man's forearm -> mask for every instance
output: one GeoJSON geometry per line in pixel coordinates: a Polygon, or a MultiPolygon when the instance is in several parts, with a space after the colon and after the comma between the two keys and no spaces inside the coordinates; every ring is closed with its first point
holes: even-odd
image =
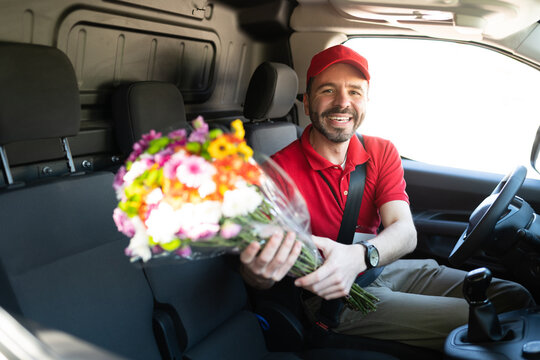
{"type": "Polygon", "coordinates": [[[397,221],[381,232],[377,237],[370,241],[377,247],[380,257],[380,265],[385,265],[395,261],[414,250],[416,246],[416,229],[407,221],[397,221]]]}

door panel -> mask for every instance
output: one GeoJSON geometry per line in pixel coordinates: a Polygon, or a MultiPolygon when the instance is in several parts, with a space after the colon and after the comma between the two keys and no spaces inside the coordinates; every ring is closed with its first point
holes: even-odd
{"type": "MultiPolygon", "coordinates": [[[[434,258],[443,264],[447,264],[447,259],[457,240],[466,228],[470,213],[479,205],[481,201],[491,193],[503,176],[494,174],[437,166],[427,164],[410,160],[403,160],[408,193],[410,197],[411,207],[418,235],[418,246],[412,257],[421,257],[434,258]]],[[[540,209],[540,180],[527,179],[518,195],[526,200],[533,208],[537,214],[540,209]]],[[[494,259],[483,254],[473,258],[464,265],[463,269],[469,269],[481,266],[488,266],[496,273],[500,274],[505,272],[494,259]]]]}

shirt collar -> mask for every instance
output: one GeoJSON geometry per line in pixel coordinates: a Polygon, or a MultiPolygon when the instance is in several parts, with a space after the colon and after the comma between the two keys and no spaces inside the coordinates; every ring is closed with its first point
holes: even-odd
{"type": "MultiPolygon", "coordinates": [[[[316,171],[336,166],[315,151],[309,140],[309,135],[312,128],[312,123],[305,128],[300,140],[303,151],[312,169],[316,171]]],[[[347,157],[344,171],[349,172],[354,170],[357,165],[367,162],[370,158],[370,156],[366,151],[364,147],[359,140],[357,136],[353,136],[350,141],[347,153],[347,157]]]]}

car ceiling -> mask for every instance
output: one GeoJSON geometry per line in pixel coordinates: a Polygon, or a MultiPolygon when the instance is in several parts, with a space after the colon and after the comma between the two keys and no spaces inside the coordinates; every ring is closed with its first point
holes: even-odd
{"type": "Polygon", "coordinates": [[[540,65],[540,1],[536,0],[383,0],[362,1],[355,0],[297,0],[298,5],[294,10],[289,24],[295,32],[336,32],[347,36],[358,35],[402,35],[413,36],[418,35],[446,39],[477,42],[496,47],[520,57],[536,66],[540,65]]]}

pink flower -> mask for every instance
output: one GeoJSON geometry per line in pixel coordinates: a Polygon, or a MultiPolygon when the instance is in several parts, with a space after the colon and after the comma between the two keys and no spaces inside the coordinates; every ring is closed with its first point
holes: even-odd
{"type": "Polygon", "coordinates": [[[160,132],[156,132],[152,129],[149,133],[145,134],[142,135],[142,139],[137,142],[133,144],[133,150],[131,154],[129,156],[127,160],[132,162],[136,160],[148,147],[150,141],[161,137],[162,134],[160,132]]]}
{"type": "Polygon", "coordinates": [[[185,154],[181,152],[180,152],[171,156],[167,162],[163,165],[163,175],[169,179],[175,179],[176,177],[176,173],[178,166],[182,163],[185,158],[185,154]]]}
{"type": "Polygon", "coordinates": [[[168,134],[168,137],[178,141],[182,141],[183,139],[185,142],[187,131],[184,129],[178,129],[173,131],[168,134]]]}
{"type": "Polygon", "coordinates": [[[122,187],[123,183],[124,183],[123,178],[127,171],[124,165],[118,171],[115,176],[113,183],[113,188],[116,192],[117,191],[122,187]]]}
{"type": "Polygon", "coordinates": [[[241,225],[234,223],[225,223],[221,228],[220,234],[222,238],[228,239],[232,238],[238,235],[242,229],[241,225]]]}
{"type": "Polygon", "coordinates": [[[219,231],[219,225],[212,223],[200,223],[188,225],[181,227],[179,231],[175,235],[179,238],[183,239],[187,238],[193,241],[197,241],[211,238],[215,236],[219,231]]]}
{"type": "Polygon", "coordinates": [[[156,154],[155,153],[154,159],[155,163],[157,163],[159,167],[162,167],[168,162],[170,158],[173,153],[172,149],[167,149],[165,150],[160,152],[156,154]]]}
{"type": "Polygon", "coordinates": [[[178,256],[186,258],[190,256],[191,256],[192,252],[191,248],[189,246],[187,247],[182,247],[176,250],[175,252],[178,256]]]}
{"type": "Polygon", "coordinates": [[[181,163],[176,170],[176,175],[179,181],[188,186],[194,188],[198,188],[204,183],[210,180],[212,176],[216,173],[215,167],[209,163],[203,158],[198,156],[188,156],[181,163]]]}
{"type": "Polygon", "coordinates": [[[134,236],[136,231],[134,226],[127,215],[121,210],[119,208],[115,208],[114,212],[113,213],[113,219],[119,231],[121,232],[130,238],[134,236]]]}

